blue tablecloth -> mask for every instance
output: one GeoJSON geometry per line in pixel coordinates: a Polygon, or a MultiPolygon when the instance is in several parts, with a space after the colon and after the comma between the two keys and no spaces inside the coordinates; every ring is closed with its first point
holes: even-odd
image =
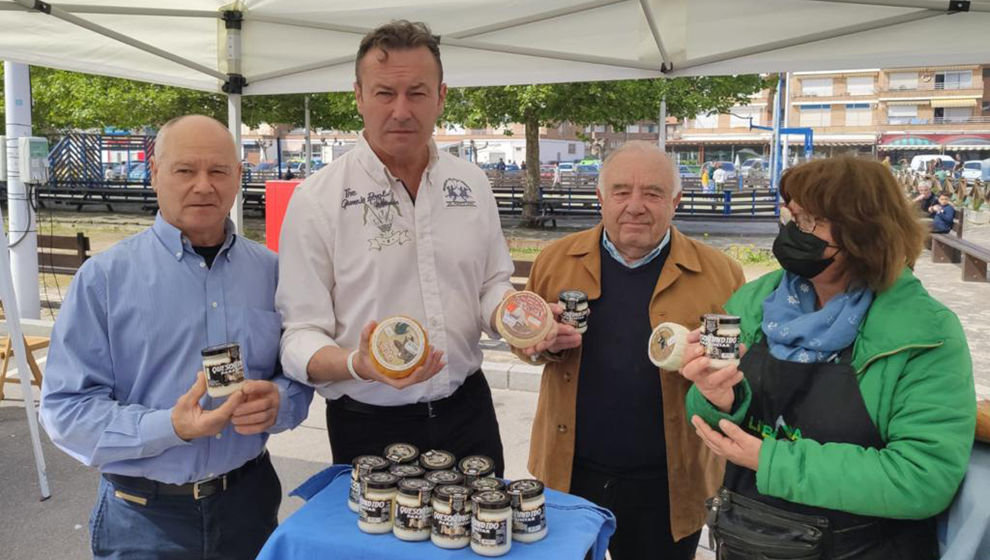
{"type": "Polygon", "coordinates": [[[990,444],[975,442],[969,466],[962,484],[949,509],[938,517],[938,533],[942,560],[990,560],[990,444]]]}
{"type": "MultiPolygon", "coordinates": [[[[349,510],[346,504],[350,481],[350,465],[335,465],[313,476],[290,494],[304,499],[308,502],[277,528],[265,545],[258,558],[278,560],[294,559],[337,558],[352,560],[386,559],[390,560],[455,559],[480,558],[469,549],[449,550],[438,548],[429,542],[402,542],[391,534],[371,535],[361,532],[357,526],[357,515],[349,510]]],[[[615,530],[615,519],[611,512],[579,497],[547,489],[545,494],[549,532],[546,538],[536,543],[528,544],[514,542],[510,551],[503,559],[583,559],[589,549],[596,560],[603,560],[609,539],[615,530]]]]}

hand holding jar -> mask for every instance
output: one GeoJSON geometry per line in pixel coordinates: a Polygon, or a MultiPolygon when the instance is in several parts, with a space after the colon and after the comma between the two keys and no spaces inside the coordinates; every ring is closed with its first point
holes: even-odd
{"type": "MultiPolygon", "coordinates": [[[[738,369],[738,361],[721,362],[716,364],[714,359],[708,356],[707,350],[701,343],[701,329],[697,329],[687,334],[687,345],[684,352],[684,363],[679,371],[681,375],[696,385],[701,393],[711,403],[724,412],[731,411],[734,401],[734,386],[743,380],[743,372],[738,369]]],[[[745,346],[740,344],[739,352],[740,356],[745,352],[745,346]]]]}

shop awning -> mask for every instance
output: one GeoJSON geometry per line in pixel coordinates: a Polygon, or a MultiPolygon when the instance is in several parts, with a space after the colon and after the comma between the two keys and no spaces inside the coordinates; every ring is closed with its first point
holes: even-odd
{"type": "Polygon", "coordinates": [[[975,98],[965,99],[951,98],[953,99],[940,99],[936,98],[931,100],[932,107],[939,108],[971,107],[977,107],[977,101],[975,98]]]}
{"type": "Polygon", "coordinates": [[[898,106],[921,105],[928,105],[930,101],[926,100],[889,100],[885,102],[889,106],[898,106]]]}

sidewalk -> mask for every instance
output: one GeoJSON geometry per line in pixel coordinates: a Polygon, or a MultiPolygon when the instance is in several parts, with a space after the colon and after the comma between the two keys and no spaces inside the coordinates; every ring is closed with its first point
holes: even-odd
{"type": "MultiPolygon", "coordinates": [[[[4,557],[27,559],[57,558],[62,559],[88,558],[88,518],[96,493],[98,472],[80,464],[55,448],[43,434],[42,438],[53,497],[40,503],[28,431],[18,385],[6,385],[7,398],[0,403],[0,499],[4,509],[4,523],[0,524],[0,537],[4,557]]],[[[488,341],[484,368],[492,386],[506,457],[506,476],[512,478],[528,476],[526,462],[531,425],[536,405],[540,368],[525,364],[500,348],[501,344],[488,341]]],[[[990,283],[963,283],[958,265],[932,263],[927,251],[919,260],[915,271],[932,294],[958,314],[967,334],[973,359],[978,395],[990,399],[990,348],[984,342],[990,338],[990,283]]],[[[313,474],[329,465],[331,461],[325,426],[323,400],[315,399],[308,418],[298,429],[271,437],[269,447],[286,493],[313,474]]],[[[990,226],[967,226],[965,238],[990,246],[990,226]]],[[[303,504],[296,498],[284,498],[279,517],[283,519],[303,504]]],[[[759,247],[768,245],[772,239],[761,236],[747,241],[759,247]]],[[[699,560],[714,558],[709,552],[699,548],[699,560]]]]}

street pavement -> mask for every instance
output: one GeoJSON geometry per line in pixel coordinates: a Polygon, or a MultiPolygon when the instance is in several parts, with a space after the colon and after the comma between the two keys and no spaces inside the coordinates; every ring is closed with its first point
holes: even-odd
{"type": "MultiPolygon", "coordinates": [[[[0,557],[26,559],[65,559],[88,558],[88,517],[96,492],[99,473],[78,463],[54,447],[43,434],[42,439],[52,497],[44,502],[40,498],[19,385],[6,385],[6,398],[0,404],[0,498],[3,510],[0,526],[0,557]]],[[[488,341],[484,368],[492,386],[506,457],[506,476],[512,478],[525,477],[530,429],[535,410],[540,370],[517,360],[497,343],[488,341]]],[[[990,337],[990,283],[962,282],[959,265],[933,264],[929,253],[925,252],[917,263],[916,272],[933,295],[957,313],[967,334],[973,359],[978,395],[990,399],[990,350],[985,343],[990,337]]],[[[324,417],[324,402],[315,398],[307,420],[295,430],[271,437],[269,446],[286,494],[310,476],[331,464],[324,417]]],[[[738,236],[739,242],[767,249],[772,241],[773,228],[757,231],[748,231],[738,236]]],[[[685,229],[716,244],[723,244],[733,233],[710,233],[703,225],[693,224],[685,229]]],[[[990,226],[967,226],[966,238],[990,246],[990,226]]],[[[299,499],[284,497],[279,518],[284,519],[303,504],[299,499]]],[[[714,558],[709,551],[699,548],[698,559],[714,558]]]]}

